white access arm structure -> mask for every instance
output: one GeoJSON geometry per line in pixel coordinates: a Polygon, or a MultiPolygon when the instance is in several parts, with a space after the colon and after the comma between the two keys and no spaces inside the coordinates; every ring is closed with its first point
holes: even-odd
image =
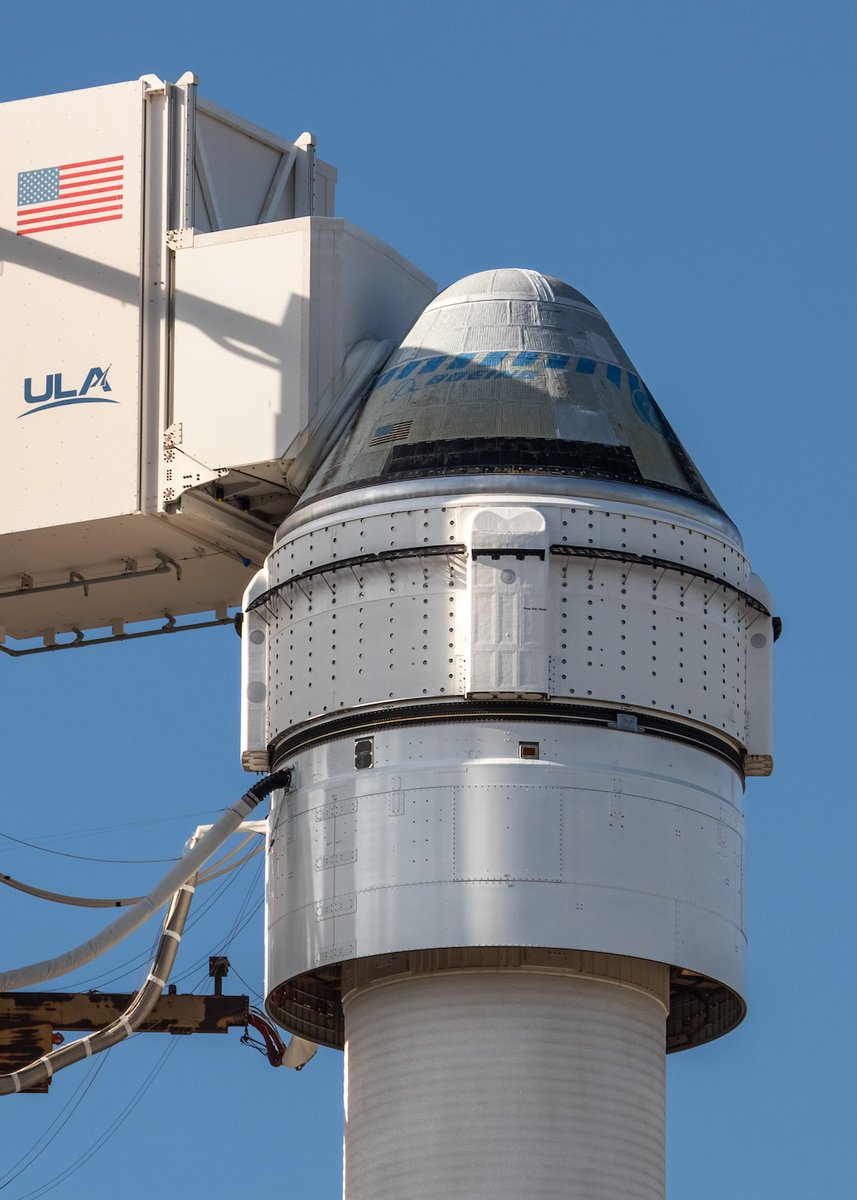
{"type": "Polygon", "coordinates": [[[159,620],[170,630],[178,614],[212,614],[222,620],[263,560],[313,465],[338,433],[381,363],[434,293],[434,283],[386,245],[334,216],[335,169],[317,158],[312,134],[290,143],[198,97],[195,77],[187,73],[175,85],[154,78],[0,105],[0,322],[2,326],[0,476],[0,647],[12,653],[93,640],[129,636],[129,622],[159,620]]]}

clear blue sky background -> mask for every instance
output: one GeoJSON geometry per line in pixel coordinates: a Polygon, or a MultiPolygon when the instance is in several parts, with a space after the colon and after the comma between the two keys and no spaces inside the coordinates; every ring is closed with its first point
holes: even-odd
{"type": "MultiPolygon", "coordinates": [[[[703,1200],[844,1196],[855,1189],[855,927],[852,878],[857,820],[854,790],[854,386],[851,362],[855,323],[855,5],[836,1],[533,2],[335,3],[62,3],[46,0],[37,6],[7,5],[2,28],[0,99],[11,99],[193,69],[206,97],[288,137],[315,131],[321,156],[339,167],[338,213],[393,244],[443,285],[476,269],[526,265],[566,279],[599,304],[744,537],[752,560],[773,592],[786,629],[776,653],[776,774],[749,784],[749,1018],[730,1038],[669,1060],[669,1197],[703,1200]]],[[[238,641],[228,629],[0,664],[2,678],[3,832],[59,852],[111,859],[170,857],[197,823],[232,801],[248,782],[238,767],[238,641]]],[[[64,1197],[216,1197],[276,1193],[334,1200],[340,1189],[341,1056],[324,1051],[300,1074],[272,1070],[233,1035],[223,1038],[139,1037],[95,1064],[60,1075],[49,1095],[2,1100],[0,1189],[10,1200],[31,1197],[106,1139],[52,1194],[64,1197]],[[136,1097],[165,1050],[171,1051],[144,1095],[136,1097]]],[[[207,956],[232,935],[227,952],[249,986],[261,989],[261,881],[250,863],[195,925],[177,970],[185,987],[203,984],[207,956]]],[[[86,862],[0,841],[0,869],[63,890],[107,894],[141,890],[162,867],[86,862]]],[[[1,896],[0,951],[7,966],[62,950],[98,928],[98,914],[53,909],[12,893],[1,896]]],[[[69,983],[130,990],[154,929],[69,983]]]]}

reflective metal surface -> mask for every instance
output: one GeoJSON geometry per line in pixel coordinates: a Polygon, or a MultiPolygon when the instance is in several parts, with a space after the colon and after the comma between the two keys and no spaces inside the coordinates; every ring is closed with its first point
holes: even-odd
{"type": "Polygon", "coordinates": [[[739,551],[743,549],[743,540],[737,527],[721,510],[711,508],[688,497],[622,483],[596,480],[581,480],[554,475],[540,479],[536,485],[531,477],[524,475],[463,475],[441,478],[429,476],[416,479],[363,486],[350,491],[305,501],[286,518],[277,533],[275,545],[303,526],[326,521],[343,511],[380,504],[397,507],[422,498],[451,497],[463,499],[471,495],[480,499],[489,494],[499,502],[532,496],[536,488],[543,497],[556,497],[568,503],[604,510],[619,507],[625,513],[656,518],[665,513],[673,513],[691,528],[723,537],[739,551]]]}

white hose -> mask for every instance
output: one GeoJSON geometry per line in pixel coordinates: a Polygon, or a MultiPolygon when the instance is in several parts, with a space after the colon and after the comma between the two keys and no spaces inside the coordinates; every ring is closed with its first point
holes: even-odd
{"type": "Polygon", "coordinates": [[[54,1050],[14,1072],[0,1075],[0,1096],[13,1094],[36,1087],[51,1079],[57,1071],[105,1050],[131,1036],[144,1022],[156,1005],[174,964],[194,890],[192,884],[184,884],[175,894],[164,922],[162,935],[147,979],[134,996],[123,1014],[104,1028],[54,1050]]]}
{"type": "Polygon", "coordinates": [[[56,903],[72,906],[100,908],[111,907],[127,907],[137,903],[144,898],[140,896],[121,898],[105,898],[79,897],[51,891],[26,884],[8,875],[2,874],[0,878],[0,882],[14,889],[41,899],[56,903]]]}
{"type": "Polygon", "coordinates": [[[250,851],[236,861],[228,864],[217,869],[218,864],[214,864],[199,876],[198,883],[203,884],[208,883],[244,865],[254,857],[262,852],[263,846],[257,845],[250,851]]]}
{"type": "MultiPolygon", "coordinates": [[[[56,892],[25,883],[6,874],[0,874],[0,883],[27,894],[43,900],[68,906],[99,908],[128,907],[136,904],[143,900],[143,896],[116,898],[99,898],[75,896],[56,892]]],[[[230,862],[256,835],[252,832],[234,848],[206,869],[198,878],[198,884],[209,882],[243,865],[262,850],[261,845],[257,845],[249,852],[235,862],[230,862]]]]}
{"type": "Polygon", "coordinates": [[[237,828],[244,819],[272,790],[289,785],[290,771],[275,772],[252,786],[184,855],[179,861],[143,899],[93,937],[75,948],[51,959],[14,969],[0,974],[0,992],[29,987],[66,974],[88,963],[129,935],[143,924],[193,876],[237,828]]]}

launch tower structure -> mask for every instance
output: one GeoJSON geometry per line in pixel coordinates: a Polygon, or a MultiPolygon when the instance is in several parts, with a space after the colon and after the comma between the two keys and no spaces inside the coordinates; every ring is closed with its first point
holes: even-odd
{"type": "Polygon", "coordinates": [[[154,79],[0,106],[8,163],[0,177],[0,303],[13,338],[0,370],[7,405],[0,463],[13,495],[0,536],[0,648],[13,656],[141,635],[130,623],[207,612],[216,623],[243,597],[241,755],[247,771],[276,775],[266,839],[266,1010],[299,1038],[345,1050],[345,1200],[536,1197],[540,1200],[662,1200],[664,1193],[664,1055],[728,1033],[744,1016],[744,782],[771,772],[771,648],[778,630],[769,595],[744,556],[742,541],[600,312],[574,287],[529,269],[472,274],[444,291],[393,250],[333,215],[334,169],[317,158],[310,134],[288,143],[199,98],[190,74],[173,84],[154,79]],[[108,171],[119,200],[83,220],[45,220],[44,187],[59,189],[50,212],[79,213],[88,202],[68,198],[69,168],[108,171]],[[29,491],[36,463],[54,463],[57,494],[29,491]]]}

